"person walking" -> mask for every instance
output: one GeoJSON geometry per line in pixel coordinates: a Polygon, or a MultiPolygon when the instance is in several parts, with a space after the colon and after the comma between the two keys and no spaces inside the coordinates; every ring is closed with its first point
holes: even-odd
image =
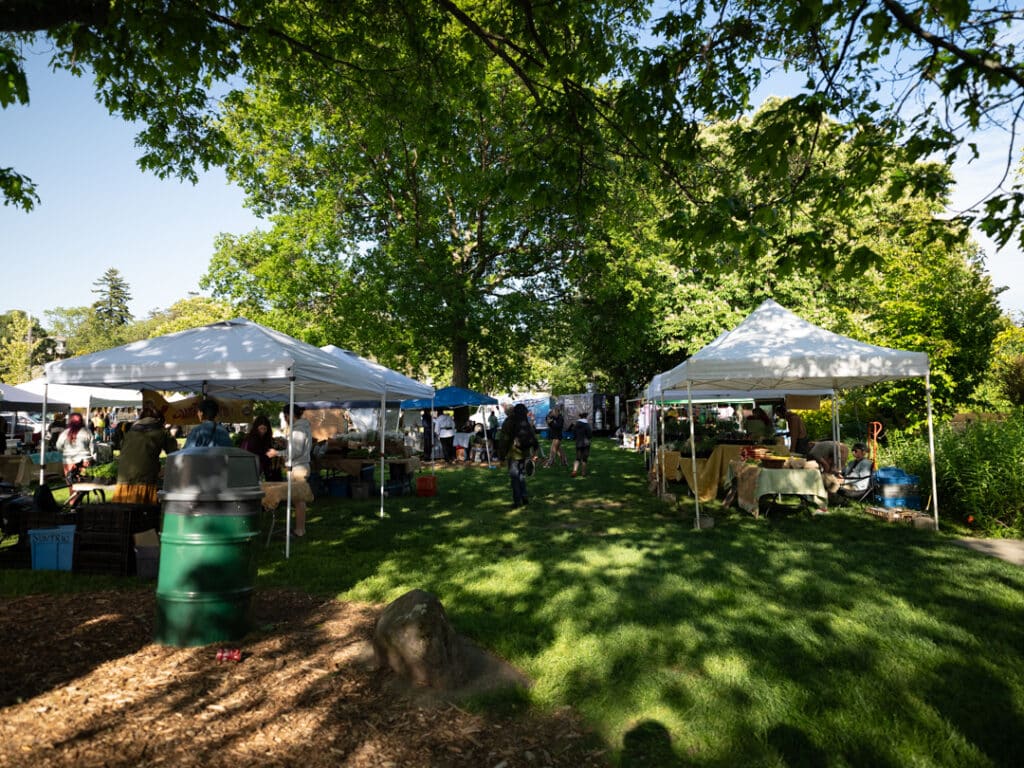
{"type": "Polygon", "coordinates": [[[527,407],[519,402],[513,408],[510,416],[503,422],[499,434],[499,457],[507,460],[508,470],[512,492],[514,508],[528,504],[528,495],[526,482],[527,472],[527,462],[535,462],[539,445],[536,432],[530,424],[527,407]]]}
{"type": "Polygon", "coordinates": [[[579,418],[574,424],[572,430],[576,448],[576,455],[571,473],[571,477],[586,477],[587,465],[589,457],[592,434],[592,430],[587,418],[588,412],[582,412],[579,418]]]}
{"type": "Polygon", "coordinates": [[[550,467],[555,463],[556,459],[560,458],[562,466],[568,467],[567,457],[562,446],[562,441],[565,424],[560,405],[556,405],[551,409],[546,418],[548,433],[551,442],[547,459],[544,464],[545,467],[550,467]]]}
{"type": "MultiPolygon", "coordinates": [[[[82,469],[89,467],[92,463],[93,445],[93,435],[87,427],[85,420],[81,414],[73,413],[69,417],[66,429],[61,433],[56,442],[56,449],[61,452],[65,477],[69,489],[73,489],[74,484],[79,482],[82,469]]],[[[76,507],[81,501],[81,495],[72,490],[68,499],[69,506],[76,507]]]]}

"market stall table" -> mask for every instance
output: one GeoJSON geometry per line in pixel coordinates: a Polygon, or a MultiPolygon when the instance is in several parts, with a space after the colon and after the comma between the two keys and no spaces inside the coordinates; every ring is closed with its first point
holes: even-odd
{"type": "Polygon", "coordinates": [[[775,469],[764,468],[759,465],[737,460],[729,464],[729,482],[735,481],[736,485],[737,501],[740,507],[758,517],[760,500],[763,496],[776,495],[794,495],[813,498],[819,508],[827,507],[828,497],[823,484],[821,473],[818,469],[779,468],[775,469]]]}
{"type": "MultiPolygon", "coordinates": [[[[709,457],[705,460],[697,459],[697,486],[700,490],[700,501],[705,502],[717,497],[719,489],[726,484],[730,462],[738,458],[742,450],[749,446],[742,444],[729,444],[724,443],[716,445],[709,457]]],[[[680,466],[681,472],[691,491],[696,493],[693,475],[692,460],[685,453],[681,458],[680,466]]]]}

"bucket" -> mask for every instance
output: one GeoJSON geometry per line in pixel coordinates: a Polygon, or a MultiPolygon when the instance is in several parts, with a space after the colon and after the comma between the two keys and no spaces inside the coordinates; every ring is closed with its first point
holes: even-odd
{"type": "Polygon", "coordinates": [[[327,479],[326,483],[329,495],[333,497],[347,497],[351,495],[350,484],[350,478],[346,477],[332,477],[327,479]]]}
{"type": "Polygon", "coordinates": [[[181,450],[168,456],[165,472],[165,490],[160,494],[163,505],[163,522],[156,597],[156,641],[166,645],[186,647],[241,639],[251,628],[251,602],[256,572],[255,541],[259,535],[259,514],[263,492],[259,485],[257,456],[240,449],[223,447],[204,447],[181,450]]]}
{"type": "Polygon", "coordinates": [[[416,495],[420,497],[428,497],[435,496],[437,492],[437,484],[435,475],[425,475],[416,478],[416,495]]]}

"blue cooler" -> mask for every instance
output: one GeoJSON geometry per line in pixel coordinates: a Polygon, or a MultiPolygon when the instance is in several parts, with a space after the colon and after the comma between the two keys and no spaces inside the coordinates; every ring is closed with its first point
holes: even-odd
{"type": "Polygon", "coordinates": [[[28,530],[31,550],[32,570],[55,570],[72,571],[76,525],[63,525],[57,527],[28,530]]]}
{"type": "Polygon", "coordinates": [[[876,470],[876,501],[884,508],[902,508],[916,510],[921,510],[921,500],[919,486],[920,477],[916,475],[911,475],[896,467],[883,467],[876,470]]]}

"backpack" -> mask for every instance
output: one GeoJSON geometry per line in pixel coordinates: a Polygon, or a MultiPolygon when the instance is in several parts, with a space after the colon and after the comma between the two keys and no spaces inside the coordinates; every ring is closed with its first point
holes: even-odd
{"type": "Polygon", "coordinates": [[[514,446],[525,453],[529,452],[530,448],[538,445],[535,433],[528,420],[523,420],[518,426],[513,442],[514,446]]]}

